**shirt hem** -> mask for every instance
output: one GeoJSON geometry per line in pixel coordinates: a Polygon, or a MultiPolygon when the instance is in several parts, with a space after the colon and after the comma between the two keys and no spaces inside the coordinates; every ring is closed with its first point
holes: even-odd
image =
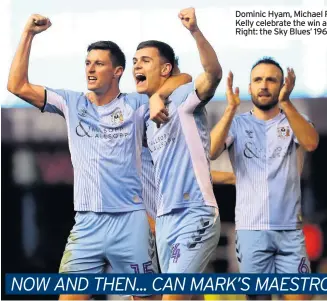
{"type": "Polygon", "coordinates": [[[99,209],[87,208],[82,208],[74,207],[74,211],[79,212],[88,212],[107,213],[121,213],[137,211],[141,210],[145,210],[144,206],[139,206],[137,207],[133,206],[135,207],[121,208],[103,208],[99,209]]]}
{"type": "Polygon", "coordinates": [[[194,207],[204,207],[202,206],[209,207],[213,207],[218,209],[218,208],[217,204],[209,204],[205,203],[199,204],[199,202],[192,202],[194,203],[182,204],[176,204],[175,206],[168,209],[159,214],[158,212],[157,217],[159,217],[170,213],[174,210],[176,209],[180,209],[194,207]]]}
{"type": "Polygon", "coordinates": [[[250,227],[236,226],[235,228],[236,232],[238,230],[255,230],[253,231],[262,230],[298,230],[303,228],[302,224],[300,225],[296,225],[292,224],[294,225],[290,225],[270,226],[254,226],[250,227]]]}

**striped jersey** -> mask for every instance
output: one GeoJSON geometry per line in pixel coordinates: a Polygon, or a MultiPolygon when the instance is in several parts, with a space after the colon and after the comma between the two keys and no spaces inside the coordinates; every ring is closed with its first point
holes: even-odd
{"type": "Polygon", "coordinates": [[[141,157],[142,161],[142,177],[141,175],[142,183],[142,191],[143,199],[145,208],[148,214],[151,218],[155,220],[156,216],[157,209],[156,208],[156,190],[154,174],[154,167],[150,151],[147,147],[143,147],[142,149],[142,153],[141,157]]]}
{"type": "Polygon", "coordinates": [[[235,221],[237,230],[291,230],[301,227],[301,210],[300,173],[297,163],[297,140],[284,113],[280,112],[277,116],[267,121],[257,119],[251,111],[234,117],[226,142],[236,178],[236,198],[235,221]]]}
{"type": "Polygon", "coordinates": [[[193,82],[179,87],[171,95],[168,99],[166,105],[169,112],[170,120],[158,129],[155,123],[149,119],[146,123],[147,127],[147,143],[154,161],[156,186],[157,216],[160,216],[169,213],[174,209],[207,205],[217,207],[211,181],[209,160],[210,136],[205,107],[205,102],[201,102],[196,93],[193,82]]]}
{"type": "Polygon", "coordinates": [[[65,118],[68,132],[68,141],[74,173],[74,211],[113,212],[125,212],[144,209],[142,197],[141,170],[141,161],[142,139],[144,133],[145,113],[148,109],[148,98],[137,93],[127,94],[121,94],[109,103],[102,106],[98,106],[90,102],[83,93],[64,90],[54,90],[46,87],[46,101],[43,111],[59,114],[65,118]]]}

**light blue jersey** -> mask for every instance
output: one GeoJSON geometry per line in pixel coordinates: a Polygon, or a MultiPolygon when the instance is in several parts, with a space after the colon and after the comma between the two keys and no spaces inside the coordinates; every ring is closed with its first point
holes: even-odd
{"type": "Polygon", "coordinates": [[[151,218],[155,220],[156,216],[157,209],[156,206],[156,190],[154,174],[154,167],[150,151],[147,147],[142,147],[142,152],[141,156],[142,162],[142,173],[141,180],[142,178],[143,195],[143,199],[145,208],[148,214],[151,218]]]}
{"type": "Polygon", "coordinates": [[[236,177],[236,200],[235,221],[237,230],[294,230],[300,228],[302,223],[301,210],[300,173],[297,162],[297,154],[298,142],[284,113],[281,112],[271,120],[265,121],[258,119],[250,112],[236,116],[233,120],[226,143],[229,151],[231,161],[236,177]]]}
{"type": "Polygon", "coordinates": [[[194,83],[189,83],[176,89],[167,100],[167,108],[169,112],[170,121],[158,128],[155,123],[151,121],[147,121],[147,134],[148,144],[154,163],[157,194],[157,215],[160,216],[171,212],[171,210],[192,207],[199,207],[204,205],[217,207],[211,181],[209,159],[210,139],[210,135],[206,117],[205,103],[200,100],[197,95],[194,88],[194,83]]]}
{"type": "Polygon", "coordinates": [[[108,212],[125,212],[144,209],[142,198],[141,163],[142,137],[144,133],[145,113],[148,107],[148,98],[137,93],[129,94],[121,94],[111,102],[103,106],[97,106],[91,103],[84,94],[66,90],[55,90],[46,88],[46,103],[43,111],[57,113],[65,118],[68,131],[68,140],[74,172],[74,210],[79,211],[108,212]]]}

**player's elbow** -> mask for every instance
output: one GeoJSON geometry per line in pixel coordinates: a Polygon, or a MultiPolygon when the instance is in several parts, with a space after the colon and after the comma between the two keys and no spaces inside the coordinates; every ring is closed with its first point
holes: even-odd
{"type": "MultiPolygon", "coordinates": [[[[210,160],[214,160],[218,158],[222,153],[225,149],[226,148],[225,144],[221,145],[221,143],[217,142],[219,143],[214,142],[216,143],[212,143],[211,146],[210,150],[209,155],[210,160]]],[[[211,137],[211,142],[213,139],[211,135],[211,137]]]]}
{"type": "Polygon", "coordinates": [[[213,83],[218,85],[222,78],[222,69],[220,65],[218,64],[214,66],[213,66],[211,70],[210,69],[210,74],[211,80],[213,83]]]}
{"type": "Polygon", "coordinates": [[[218,158],[218,154],[212,151],[210,151],[209,155],[209,159],[212,161],[218,158]]]}
{"type": "Polygon", "coordinates": [[[304,148],[307,152],[312,152],[316,150],[319,144],[319,143],[320,142],[316,141],[305,145],[304,148]]]}
{"type": "Polygon", "coordinates": [[[216,71],[216,76],[218,83],[221,81],[223,73],[222,70],[221,66],[219,65],[216,71]]]}
{"type": "Polygon", "coordinates": [[[224,149],[222,148],[224,147],[214,147],[216,148],[212,148],[210,151],[209,156],[210,160],[216,160],[222,153],[224,149]]]}
{"type": "Polygon", "coordinates": [[[220,82],[222,77],[222,73],[217,69],[210,72],[207,77],[208,82],[210,87],[210,91],[211,91],[215,90],[218,86],[220,82]]]}
{"type": "Polygon", "coordinates": [[[9,79],[7,85],[7,90],[11,93],[17,95],[19,95],[23,85],[13,80],[9,79]]]}
{"type": "Polygon", "coordinates": [[[17,91],[17,87],[10,81],[8,81],[7,86],[7,90],[11,93],[16,94],[15,92],[17,91]]]}
{"type": "MultiPolygon", "coordinates": [[[[215,160],[217,157],[216,158],[215,153],[214,149],[215,150],[212,144],[212,142],[210,148],[209,153],[209,159],[211,160],[215,160]]],[[[211,140],[212,141],[212,137],[210,138],[211,140]]]]}
{"type": "Polygon", "coordinates": [[[311,138],[306,144],[304,147],[304,149],[308,152],[312,152],[316,150],[319,144],[319,135],[315,130],[310,137],[311,138]]]}

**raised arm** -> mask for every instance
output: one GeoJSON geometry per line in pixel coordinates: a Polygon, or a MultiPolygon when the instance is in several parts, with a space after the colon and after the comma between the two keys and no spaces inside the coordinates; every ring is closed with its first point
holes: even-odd
{"type": "Polygon", "coordinates": [[[234,93],[233,90],[233,73],[230,71],[227,80],[227,84],[226,95],[228,104],[226,109],[222,117],[212,130],[210,134],[211,138],[211,142],[210,157],[212,160],[217,158],[221,153],[224,149],[226,140],[231,124],[236,112],[237,108],[240,103],[239,94],[239,90],[236,86],[234,93]]]}
{"type": "Polygon", "coordinates": [[[281,90],[279,96],[279,100],[280,108],[283,110],[298,141],[300,146],[306,151],[312,152],[317,148],[319,141],[319,136],[313,125],[306,120],[296,109],[291,102],[289,97],[295,85],[295,74],[292,68],[287,68],[287,74],[284,85],[281,90]]]}
{"type": "Polygon", "coordinates": [[[198,27],[194,8],[188,8],[182,10],[178,15],[181,20],[183,24],[190,32],[196,42],[204,72],[198,76],[195,82],[195,86],[199,99],[203,100],[207,100],[211,98],[214,94],[217,87],[222,77],[222,69],[218,61],[217,55],[214,50],[210,44],[206,39],[198,27]]]}
{"type": "Polygon", "coordinates": [[[41,86],[31,84],[28,79],[28,74],[29,60],[32,42],[35,35],[47,29],[52,25],[49,19],[40,15],[35,14],[29,18],[22,34],[21,39],[11,65],[8,81],[7,87],[8,91],[14,94],[20,98],[41,109],[44,105],[45,97],[45,92],[43,87],[41,86]]]}

